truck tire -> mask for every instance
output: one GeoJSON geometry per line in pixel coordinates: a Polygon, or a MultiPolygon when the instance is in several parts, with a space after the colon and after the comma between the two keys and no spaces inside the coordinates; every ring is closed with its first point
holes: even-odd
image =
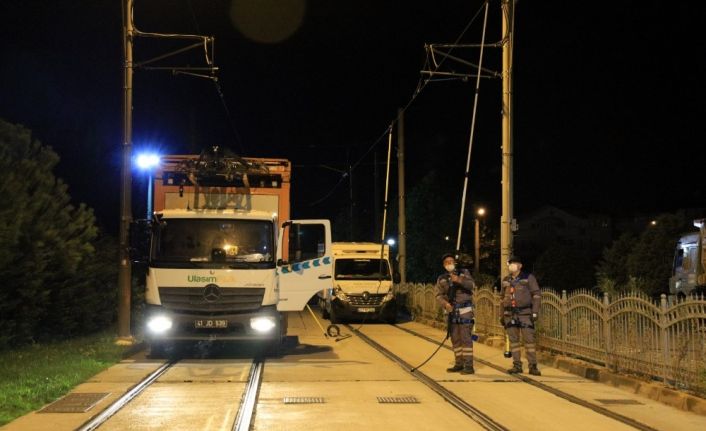
{"type": "Polygon", "coordinates": [[[335,307],[332,304],[329,314],[329,319],[332,325],[333,324],[337,324],[341,322],[341,320],[336,311],[335,307]]]}
{"type": "Polygon", "coordinates": [[[322,318],[327,319],[329,319],[329,313],[327,309],[326,308],[326,301],[322,299],[321,299],[319,303],[319,304],[321,311],[322,318]]]}
{"type": "Polygon", "coordinates": [[[148,358],[153,359],[167,359],[174,354],[175,347],[169,343],[163,342],[154,341],[149,343],[149,351],[148,358]]]}

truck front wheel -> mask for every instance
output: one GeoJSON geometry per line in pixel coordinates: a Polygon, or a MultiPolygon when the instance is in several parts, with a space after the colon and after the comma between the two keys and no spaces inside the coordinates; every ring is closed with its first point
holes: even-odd
{"type": "Polygon", "coordinates": [[[338,313],[333,305],[332,304],[329,314],[329,319],[331,323],[331,324],[335,324],[340,323],[340,318],[338,315],[338,313]]]}
{"type": "Polygon", "coordinates": [[[327,319],[329,319],[330,316],[328,311],[326,307],[326,301],[323,299],[321,299],[319,303],[319,305],[321,309],[322,318],[327,319]]]}

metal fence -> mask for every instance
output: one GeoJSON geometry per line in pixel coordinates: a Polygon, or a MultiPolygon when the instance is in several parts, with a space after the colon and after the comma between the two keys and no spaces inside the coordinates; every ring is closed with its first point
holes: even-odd
{"type": "MultiPolygon", "coordinates": [[[[602,297],[588,291],[560,292],[543,288],[541,311],[537,329],[539,347],[544,350],[575,357],[605,366],[611,370],[660,380],[671,386],[696,392],[702,395],[706,394],[706,297],[691,297],[678,301],[668,301],[664,294],[657,303],[642,293],[635,292],[611,298],[605,293],[602,297]]],[[[432,284],[407,284],[395,286],[398,294],[415,319],[441,326],[445,325],[445,319],[434,297],[432,284]]],[[[504,330],[499,321],[501,315],[500,296],[489,287],[481,287],[474,292],[476,333],[487,336],[504,336],[504,330]]]]}

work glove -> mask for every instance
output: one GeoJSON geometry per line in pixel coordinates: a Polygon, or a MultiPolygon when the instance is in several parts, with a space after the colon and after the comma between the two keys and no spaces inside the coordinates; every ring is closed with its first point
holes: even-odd
{"type": "Polygon", "coordinates": [[[537,321],[538,319],[538,314],[536,313],[532,313],[531,318],[531,319],[533,323],[537,321]]]}

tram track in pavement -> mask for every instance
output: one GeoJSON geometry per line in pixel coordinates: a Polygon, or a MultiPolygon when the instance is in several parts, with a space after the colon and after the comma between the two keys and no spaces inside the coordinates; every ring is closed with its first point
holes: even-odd
{"type": "MultiPolygon", "coordinates": [[[[589,409],[595,412],[632,427],[644,431],[657,431],[657,429],[631,418],[610,410],[598,405],[536,380],[520,374],[509,374],[506,369],[490,362],[476,357],[474,357],[474,361],[504,373],[525,383],[552,394],[565,400],[589,409]]],[[[436,345],[439,346],[439,341],[417,332],[397,325],[390,325],[402,331],[436,345]]],[[[452,351],[451,347],[445,345],[442,347],[452,351]]]]}
{"type": "MultiPolygon", "coordinates": [[[[176,365],[180,361],[175,359],[166,362],[133,386],[124,394],[117,399],[102,411],[78,427],[75,431],[94,431],[104,424],[161,377],[176,365]]],[[[261,384],[264,367],[264,359],[257,357],[252,362],[248,378],[241,398],[239,407],[231,431],[246,431],[251,429],[261,384]]]]}
{"type": "Polygon", "coordinates": [[[491,431],[509,431],[509,429],[496,421],[479,409],[470,404],[451,391],[446,388],[427,375],[417,370],[412,372],[413,367],[408,363],[391,351],[350,325],[343,325],[350,331],[376,350],[397,364],[407,372],[440,396],[469,418],[476,422],[485,429],[491,431]]]}

